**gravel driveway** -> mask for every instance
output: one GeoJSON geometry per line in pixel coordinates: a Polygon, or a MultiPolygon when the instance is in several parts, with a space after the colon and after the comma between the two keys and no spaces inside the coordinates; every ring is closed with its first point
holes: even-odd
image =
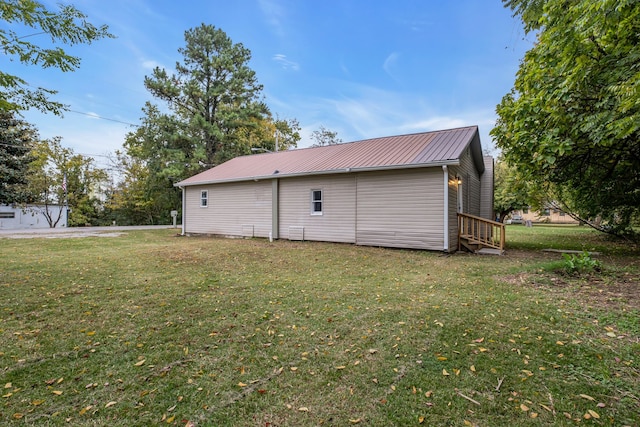
{"type": "MultiPolygon", "coordinates": [[[[149,225],[147,226],[116,226],[94,227],[82,227],[35,229],[15,230],[11,229],[0,229],[0,238],[11,238],[15,239],[36,238],[66,238],[89,237],[117,237],[128,231],[136,230],[159,229],[165,229],[174,228],[170,225],[149,225]]],[[[180,232],[180,227],[175,228],[176,232],[180,232]]]]}

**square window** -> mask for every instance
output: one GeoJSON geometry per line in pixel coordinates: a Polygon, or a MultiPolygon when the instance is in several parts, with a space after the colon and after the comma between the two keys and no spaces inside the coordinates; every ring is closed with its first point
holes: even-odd
{"type": "Polygon", "coordinates": [[[203,207],[207,207],[208,205],[208,192],[207,190],[203,190],[202,192],[201,190],[200,202],[200,206],[203,207]]]}
{"type": "Polygon", "coordinates": [[[322,190],[311,190],[311,215],[322,215],[323,211],[323,197],[322,190]]]}

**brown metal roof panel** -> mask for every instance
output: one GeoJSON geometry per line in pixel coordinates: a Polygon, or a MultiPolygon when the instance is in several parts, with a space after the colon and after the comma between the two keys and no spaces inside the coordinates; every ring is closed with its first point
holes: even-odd
{"type": "Polygon", "coordinates": [[[234,180],[261,178],[278,175],[282,175],[326,172],[336,170],[425,164],[452,160],[456,160],[477,132],[477,126],[443,131],[377,138],[350,143],[238,157],[178,183],[178,185],[234,180]]]}
{"type": "Polygon", "coordinates": [[[462,152],[471,141],[474,135],[477,131],[477,127],[473,126],[472,127],[462,128],[445,131],[435,132],[433,135],[433,140],[431,144],[424,149],[416,160],[419,163],[427,163],[433,161],[438,161],[455,160],[459,158],[462,152]]]}

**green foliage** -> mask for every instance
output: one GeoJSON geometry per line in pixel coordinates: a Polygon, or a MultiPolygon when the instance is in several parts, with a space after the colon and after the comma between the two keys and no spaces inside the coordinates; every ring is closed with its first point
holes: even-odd
{"type": "Polygon", "coordinates": [[[143,109],[142,125],[127,135],[123,153],[118,153],[118,163],[124,177],[108,203],[108,209],[119,224],[155,224],[168,222],[170,210],[178,209],[181,204],[181,192],[172,184],[239,155],[250,155],[252,146],[275,152],[277,143],[280,150],[295,147],[300,138],[297,120],[274,119],[264,103],[258,99],[262,88],[249,66],[250,52],[241,44],[234,44],[222,30],[204,24],[185,32],[185,47],[178,50],[183,57],[183,62],[178,62],[174,74],[158,67],[145,80],[145,86],[155,98],[165,103],[170,111],[165,113],[156,105],[148,102],[143,109]]]}
{"type": "Polygon", "coordinates": [[[251,134],[259,128],[259,124],[268,114],[267,106],[258,99],[263,87],[257,81],[254,71],[249,68],[248,63],[251,57],[250,51],[241,44],[234,44],[225,32],[210,25],[203,25],[185,32],[185,46],[177,51],[183,56],[183,62],[177,62],[175,73],[157,67],[150,76],[145,77],[145,86],[154,97],[166,103],[173,114],[160,116],[163,120],[173,121],[180,138],[190,146],[185,155],[187,161],[195,160],[207,166],[218,164],[238,155],[250,153],[251,134]],[[189,159],[191,153],[197,153],[197,158],[189,159]]]}
{"type": "MultiPolygon", "coordinates": [[[[64,72],[76,70],[80,65],[80,58],[67,54],[61,47],[49,48],[41,47],[29,41],[28,37],[35,34],[19,34],[18,31],[27,28],[35,30],[39,34],[43,33],[48,35],[53,43],[74,44],[89,44],[104,37],[114,37],[108,31],[108,27],[104,25],[97,27],[87,21],[87,16],[71,5],[60,5],[60,10],[56,12],[51,11],[38,1],[30,0],[1,0],[0,5],[0,19],[6,26],[0,29],[0,45],[5,56],[16,59],[27,65],[39,66],[43,68],[56,68],[64,72]]],[[[48,99],[56,91],[44,88],[28,89],[28,82],[17,76],[0,71],[0,111],[15,110],[25,110],[33,107],[45,112],[60,114],[65,108],[63,104],[48,99]]]]}
{"type": "Polygon", "coordinates": [[[562,254],[564,259],[563,266],[564,270],[569,274],[584,273],[589,273],[600,270],[601,266],[601,262],[591,257],[588,251],[584,251],[579,254],[570,254],[566,253],[562,254]]]}
{"type": "Polygon", "coordinates": [[[517,168],[506,163],[502,158],[498,158],[494,167],[494,210],[499,217],[500,222],[503,222],[505,218],[511,211],[526,208],[530,206],[532,197],[531,185],[519,176],[517,168]]]}
{"type": "Polygon", "coordinates": [[[107,172],[95,166],[93,159],[74,153],[72,149],[66,148],[61,145],[61,139],[57,137],[51,140],[40,141],[34,144],[32,152],[34,160],[30,163],[27,178],[28,182],[29,202],[45,205],[45,215],[49,222],[50,227],[55,227],[60,221],[63,211],[51,205],[67,205],[71,211],[68,217],[68,226],[98,225],[102,217],[102,206],[99,199],[100,193],[104,192],[108,179],[107,172]],[[66,191],[62,186],[66,175],[66,191]]]}
{"type": "Polygon", "coordinates": [[[328,130],[324,126],[320,126],[319,130],[312,131],[311,137],[315,142],[314,147],[339,144],[343,142],[341,138],[337,138],[337,132],[328,130]]]}
{"type": "Polygon", "coordinates": [[[629,232],[632,219],[640,209],[640,88],[640,72],[637,67],[640,60],[640,2],[621,0],[581,0],[570,2],[555,0],[536,1],[526,0],[505,2],[523,18],[528,29],[539,31],[537,44],[526,54],[517,75],[513,90],[504,97],[497,109],[499,118],[492,133],[507,162],[516,166],[526,179],[549,183],[554,193],[562,195],[563,201],[584,219],[601,219],[615,233],[629,232]]]}
{"type": "Polygon", "coordinates": [[[27,173],[29,162],[33,159],[31,155],[31,146],[38,137],[37,131],[32,126],[16,117],[14,112],[0,110],[0,204],[19,204],[27,201],[27,173]]]}

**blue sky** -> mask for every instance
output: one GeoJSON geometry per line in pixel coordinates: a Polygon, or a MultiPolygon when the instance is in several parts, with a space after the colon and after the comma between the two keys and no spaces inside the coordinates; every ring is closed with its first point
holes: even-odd
{"type": "MultiPolygon", "coordinates": [[[[322,126],[334,131],[345,142],[369,138],[473,125],[479,125],[484,148],[492,148],[489,132],[496,121],[495,107],[512,86],[518,66],[525,52],[533,43],[524,35],[521,23],[497,0],[324,0],[184,0],[74,0],[73,4],[86,13],[93,24],[106,24],[117,38],[101,40],[89,46],[70,46],[67,51],[82,58],[80,69],[70,73],[24,66],[3,60],[3,70],[16,73],[33,85],[59,90],[55,99],[69,105],[74,112],[66,112],[63,118],[32,112],[25,113],[25,119],[37,126],[43,138],[62,137],[62,144],[84,154],[103,155],[121,148],[126,134],[140,119],[145,101],[153,100],[144,87],[143,81],[156,65],[172,71],[176,62],[183,60],[177,49],[184,46],[184,32],[203,23],[211,24],[225,31],[235,43],[241,43],[252,52],[251,67],[264,87],[263,96],[275,117],[298,119],[302,127],[300,147],[310,146],[310,133],[322,126]]],[[[54,9],[57,2],[45,0],[47,6],[54,9]]],[[[38,35],[29,40],[39,44],[38,35]]]]}

